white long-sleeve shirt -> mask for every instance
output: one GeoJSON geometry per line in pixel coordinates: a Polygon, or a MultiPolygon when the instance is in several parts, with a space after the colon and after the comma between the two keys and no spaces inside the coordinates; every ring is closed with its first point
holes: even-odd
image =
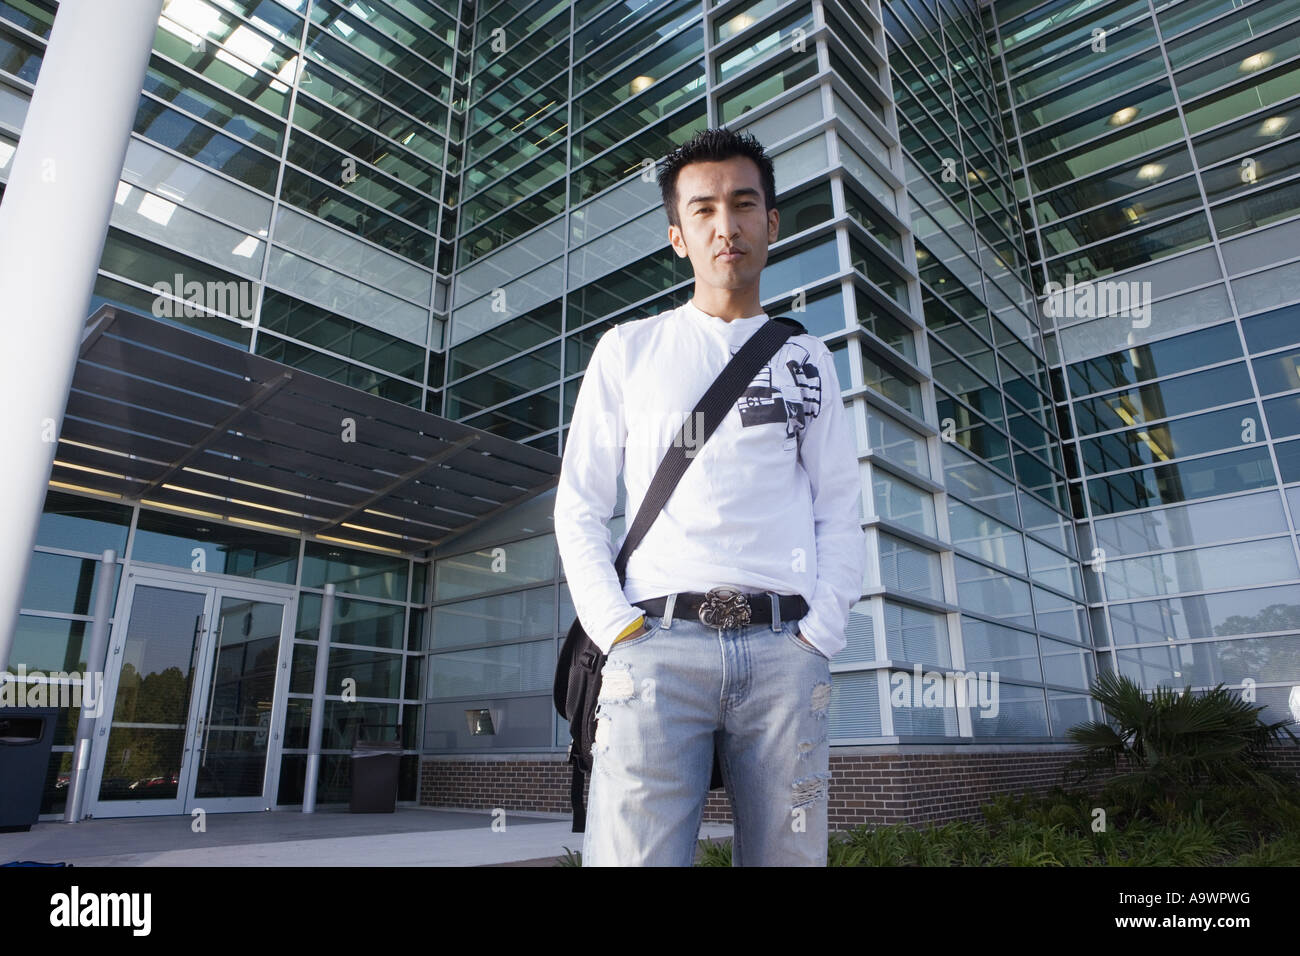
{"type": "Polygon", "coordinates": [[[705,313],[690,302],[679,308],[613,327],[599,338],[580,386],[565,447],[554,512],[556,538],[574,607],[586,633],[607,654],[616,637],[644,613],[632,603],[673,593],[731,586],[744,591],[802,595],[810,606],[797,628],[828,659],[844,648],[847,614],[863,592],[865,541],[859,514],[861,483],[855,438],[843,405],[833,359],[820,339],[807,333],[789,338],[704,445],[686,440],[686,453],[694,458],[665,506],[627,562],[625,586],[620,589],[613,563],[623,539],[611,543],[607,526],[616,502],[618,473],[622,469],[627,493],[625,526],[630,527],[662,457],[701,396],[744,342],[768,320],[767,314],[727,321],[705,313]]]}

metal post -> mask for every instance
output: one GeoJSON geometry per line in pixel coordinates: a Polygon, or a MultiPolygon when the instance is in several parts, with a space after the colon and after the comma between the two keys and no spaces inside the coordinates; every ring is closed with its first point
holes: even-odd
{"type": "Polygon", "coordinates": [[[318,644],[309,731],[309,749],[304,787],[303,813],[311,813],[315,811],[317,784],[321,761],[321,746],[324,715],[330,633],[332,626],[335,586],[332,582],[324,586],[318,636],[318,644]]]}
{"type": "Polygon", "coordinates": [[[104,696],[106,685],[106,663],[109,638],[109,622],[115,594],[116,551],[106,548],[101,558],[99,586],[95,598],[92,626],[86,660],[86,670],[83,674],[82,706],[79,715],[70,780],[64,818],[64,823],[78,823],[82,817],[94,731],[97,721],[107,706],[104,696]],[[93,702],[87,699],[86,687],[95,687],[93,702]]]}
{"type": "Polygon", "coordinates": [[[59,5],[0,208],[0,323],[5,345],[0,356],[0,447],[7,452],[0,493],[0,608],[0,672],[8,666],[18,614],[93,287],[163,0],[65,0],[59,5]]]}

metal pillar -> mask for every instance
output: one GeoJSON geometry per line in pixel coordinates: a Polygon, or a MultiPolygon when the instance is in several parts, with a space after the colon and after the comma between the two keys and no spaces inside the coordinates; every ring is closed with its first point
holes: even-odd
{"type": "Polygon", "coordinates": [[[318,634],[318,643],[309,731],[308,754],[303,800],[303,813],[313,813],[315,809],[317,786],[321,761],[321,745],[324,717],[329,645],[336,589],[334,583],[327,583],[324,588],[318,634]]]}
{"type": "Polygon", "coordinates": [[[87,670],[83,675],[82,707],[79,715],[70,781],[65,807],[64,823],[77,823],[82,818],[93,737],[97,721],[108,705],[103,696],[106,685],[105,670],[109,640],[109,624],[115,593],[116,552],[110,548],[103,552],[100,568],[100,581],[95,600],[91,633],[86,659],[87,670]],[[94,687],[94,700],[87,700],[86,687],[94,687]]]}

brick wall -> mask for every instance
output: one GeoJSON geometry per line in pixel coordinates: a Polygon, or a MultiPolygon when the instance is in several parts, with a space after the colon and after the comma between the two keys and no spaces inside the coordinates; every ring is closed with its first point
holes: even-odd
{"type": "MultiPolygon", "coordinates": [[[[828,820],[832,831],[862,824],[917,823],[980,819],[979,806],[996,795],[1045,792],[1060,782],[1065,764],[1073,757],[1070,748],[982,751],[884,747],[832,749],[828,820]]],[[[562,755],[535,755],[508,757],[425,757],[421,765],[420,804],[425,806],[488,809],[492,808],[569,813],[570,770],[562,755]]],[[[730,806],[724,790],[710,791],[703,818],[710,822],[731,822],[730,806]]],[[[1278,766],[1300,774],[1300,748],[1288,747],[1278,751],[1278,766]]],[[[1084,789],[1094,792],[1100,781],[1084,789]]]]}

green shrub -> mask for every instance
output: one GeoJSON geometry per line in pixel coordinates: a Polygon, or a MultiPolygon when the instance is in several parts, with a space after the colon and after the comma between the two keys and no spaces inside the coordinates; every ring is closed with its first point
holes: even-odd
{"type": "Polygon", "coordinates": [[[715,866],[728,867],[732,866],[732,840],[723,840],[716,842],[704,839],[699,839],[700,855],[695,865],[700,866],[715,866]]]}
{"type": "Polygon", "coordinates": [[[1270,768],[1268,746],[1287,736],[1300,743],[1283,721],[1265,725],[1258,717],[1265,708],[1244,702],[1221,684],[1201,696],[1193,695],[1189,686],[1180,692],[1158,686],[1149,694],[1127,677],[1107,672],[1096,679],[1091,694],[1104,708],[1110,722],[1088,722],[1072,728],[1066,734],[1079,747],[1067,770],[1080,772],[1080,781],[1104,769],[1116,774],[1103,786],[1103,794],[1134,813],[1146,812],[1167,821],[1188,808],[1186,794],[1206,785],[1225,784],[1258,788],[1275,804],[1296,803],[1298,794],[1294,776],[1270,768]]]}

